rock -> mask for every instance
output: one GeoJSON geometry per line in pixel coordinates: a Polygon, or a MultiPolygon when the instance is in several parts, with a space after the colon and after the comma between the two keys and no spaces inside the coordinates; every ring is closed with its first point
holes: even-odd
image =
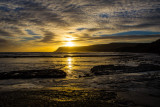
{"type": "Polygon", "coordinates": [[[140,64],[138,67],[137,66],[138,70],[143,72],[144,71],[153,71],[160,70],[160,66],[159,65],[147,64],[140,64]]]}
{"type": "Polygon", "coordinates": [[[153,71],[160,70],[160,66],[151,64],[140,64],[140,65],[136,67],[128,66],[119,66],[109,65],[105,65],[93,66],[95,67],[91,68],[91,72],[95,74],[96,75],[108,75],[112,74],[125,73],[131,73],[140,72],[153,71]]]}
{"type": "Polygon", "coordinates": [[[98,66],[94,66],[91,70],[91,72],[95,74],[96,75],[107,75],[111,72],[109,70],[113,69],[112,70],[114,69],[114,65],[100,65],[98,66]]]}
{"type": "Polygon", "coordinates": [[[128,66],[121,66],[107,65],[101,65],[99,66],[94,66],[91,70],[91,72],[95,74],[96,75],[107,75],[117,73],[123,72],[125,70],[126,71],[130,71],[128,70],[132,68],[128,66]]]}
{"type": "Polygon", "coordinates": [[[22,79],[37,78],[62,78],[66,77],[66,73],[64,71],[56,69],[47,69],[45,70],[28,70],[18,71],[4,72],[0,73],[0,79],[22,79]]]}

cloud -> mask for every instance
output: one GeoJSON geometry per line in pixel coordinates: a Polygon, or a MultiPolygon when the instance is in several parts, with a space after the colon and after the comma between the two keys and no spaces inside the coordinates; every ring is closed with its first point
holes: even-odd
{"type": "Polygon", "coordinates": [[[14,10],[16,9],[13,9],[6,13],[7,12],[2,12],[3,16],[4,17],[0,17],[0,20],[11,24],[14,24],[22,26],[28,26],[25,24],[29,23],[32,23],[33,22],[37,24],[39,23],[37,22],[44,23],[48,23],[52,22],[58,24],[60,27],[60,25],[64,25],[67,23],[62,19],[61,19],[60,15],[57,14],[41,4],[37,2],[35,2],[32,0],[18,0],[14,1],[7,1],[12,3],[12,5],[17,5],[19,6],[18,9],[16,8],[17,11],[14,10]]]}
{"type": "Polygon", "coordinates": [[[6,31],[0,29],[0,36],[12,36],[12,34],[6,31]]]}
{"type": "Polygon", "coordinates": [[[13,45],[11,41],[9,40],[5,40],[7,39],[0,38],[0,49],[3,49],[1,50],[8,48],[8,47],[13,45]]]}
{"type": "MultiPolygon", "coordinates": [[[[94,45],[94,41],[99,39],[105,43],[105,39],[115,39],[119,40],[123,36],[111,37],[113,36],[107,37],[101,37],[98,35],[107,35],[118,34],[123,32],[138,31],[146,31],[159,32],[160,28],[160,1],[158,0],[0,0],[0,36],[7,40],[12,41],[16,44],[23,41],[27,44],[41,44],[45,43],[46,46],[52,43],[59,43],[63,42],[62,40],[63,36],[68,35],[74,36],[77,39],[74,41],[78,42],[79,41],[88,42],[88,40],[92,40],[94,45]],[[39,37],[36,35],[42,35],[39,37]],[[34,37],[36,36],[39,38],[34,37]]],[[[123,37],[132,40],[139,38],[145,39],[145,36],[136,36],[135,39],[132,35],[127,37],[123,37]]],[[[151,35],[149,37],[146,33],[146,38],[151,38],[151,35]]],[[[152,36],[153,38],[157,37],[152,36]]]]}
{"type": "Polygon", "coordinates": [[[144,35],[132,35],[130,36],[124,35],[122,36],[106,36],[92,37],[81,38],[77,40],[75,40],[75,42],[80,41],[78,42],[88,41],[86,42],[90,41],[95,42],[97,44],[107,43],[105,42],[106,40],[108,44],[109,43],[111,43],[115,41],[120,41],[124,42],[124,39],[126,43],[126,39],[128,42],[128,40],[132,41],[141,40],[143,43],[143,40],[148,39],[151,41],[156,40],[154,39],[159,39],[160,37],[160,35],[146,35],[148,36],[144,35]],[[102,41],[99,43],[97,43],[97,41],[102,41]]]}
{"type": "Polygon", "coordinates": [[[113,28],[106,27],[102,28],[104,27],[100,28],[92,28],[88,29],[88,32],[95,32],[103,30],[107,30],[105,31],[109,30],[112,30],[113,28]]]}
{"type": "Polygon", "coordinates": [[[7,40],[0,38],[0,43],[3,44],[7,43],[7,40]]]}
{"type": "Polygon", "coordinates": [[[149,35],[160,35],[160,32],[144,31],[129,31],[127,32],[115,33],[116,34],[106,35],[99,35],[102,36],[127,36],[125,35],[129,36],[133,36],[134,34],[134,36],[141,35],[146,35],[146,37],[149,35]]]}
{"type": "Polygon", "coordinates": [[[35,33],[31,30],[28,29],[26,29],[28,30],[24,30],[30,35],[40,35],[35,33]]]}
{"type": "Polygon", "coordinates": [[[143,39],[156,38],[160,38],[160,35],[146,35],[148,36],[144,35],[133,35],[129,36],[126,35],[122,36],[109,36],[95,37],[88,39],[91,40],[106,39],[113,39],[118,41],[119,40],[130,40],[143,39]]]}
{"type": "Polygon", "coordinates": [[[32,37],[23,37],[21,41],[27,41],[34,40],[41,39],[41,36],[34,36],[32,37]]]}
{"type": "Polygon", "coordinates": [[[78,28],[75,30],[80,31],[87,29],[88,28],[78,28]]]}
{"type": "Polygon", "coordinates": [[[53,40],[56,35],[53,33],[49,31],[44,31],[44,38],[39,42],[42,42],[46,43],[55,42],[53,40]]]}

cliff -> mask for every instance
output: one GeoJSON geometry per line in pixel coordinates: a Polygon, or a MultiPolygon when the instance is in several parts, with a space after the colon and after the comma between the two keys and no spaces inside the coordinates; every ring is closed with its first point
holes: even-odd
{"type": "Polygon", "coordinates": [[[54,52],[137,52],[152,53],[160,53],[160,39],[156,41],[151,43],[117,43],[103,44],[93,45],[87,46],[71,47],[60,47],[54,52]]]}

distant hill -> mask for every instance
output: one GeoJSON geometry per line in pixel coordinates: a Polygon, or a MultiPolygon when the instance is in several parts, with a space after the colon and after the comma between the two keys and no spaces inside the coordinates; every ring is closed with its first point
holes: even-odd
{"type": "Polygon", "coordinates": [[[117,43],[103,44],[93,45],[87,46],[71,47],[60,47],[54,52],[134,52],[149,53],[160,53],[160,39],[156,41],[151,43],[117,43]]]}

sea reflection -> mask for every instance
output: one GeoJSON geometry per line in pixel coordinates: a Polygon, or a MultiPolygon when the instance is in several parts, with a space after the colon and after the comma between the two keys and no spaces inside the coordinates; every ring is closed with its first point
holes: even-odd
{"type": "Polygon", "coordinates": [[[71,73],[72,71],[72,61],[73,61],[71,57],[68,57],[67,59],[67,63],[68,73],[71,73]]]}

